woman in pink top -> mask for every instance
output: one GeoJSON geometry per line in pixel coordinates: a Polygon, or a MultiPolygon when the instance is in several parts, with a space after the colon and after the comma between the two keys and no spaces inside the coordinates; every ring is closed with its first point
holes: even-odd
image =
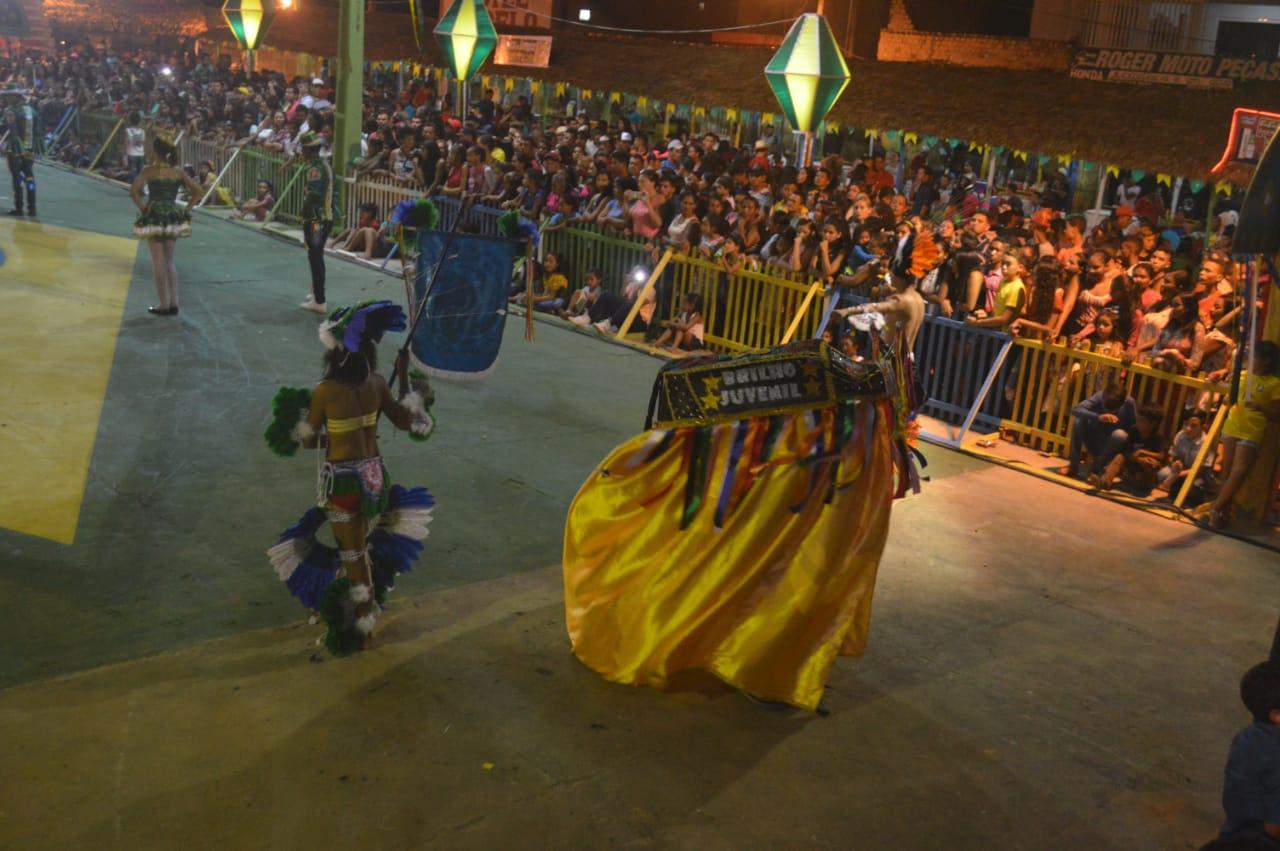
{"type": "Polygon", "coordinates": [[[639,189],[628,212],[631,229],[634,235],[649,240],[654,239],[660,231],[662,222],[659,210],[661,203],[657,187],[657,174],[651,170],[644,170],[639,176],[638,181],[639,189]]]}

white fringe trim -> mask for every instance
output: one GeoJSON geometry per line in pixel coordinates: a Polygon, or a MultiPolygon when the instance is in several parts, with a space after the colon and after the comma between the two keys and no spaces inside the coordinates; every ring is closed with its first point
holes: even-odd
{"type": "Polygon", "coordinates": [[[376,615],[372,612],[356,620],[354,625],[356,630],[363,635],[368,635],[372,633],[376,625],[376,615]]]}
{"type": "Polygon", "coordinates": [[[314,436],[315,430],[306,419],[309,415],[309,409],[304,409],[301,413],[302,420],[293,428],[290,434],[291,438],[300,444],[314,436]]]}
{"type": "Polygon", "coordinates": [[[425,540],[429,534],[429,525],[433,519],[433,508],[416,508],[412,509],[400,509],[389,515],[386,521],[379,526],[385,531],[419,541],[425,540]]]}
{"type": "Polygon", "coordinates": [[[418,417],[422,417],[427,416],[424,399],[421,393],[415,390],[408,393],[401,399],[401,404],[413,413],[418,417]]]}
{"type": "Polygon", "coordinates": [[[165,238],[183,238],[191,235],[191,228],[190,223],[176,225],[157,225],[135,226],[132,231],[136,237],[148,239],[165,238]]]}
{"type": "Polygon", "coordinates": [[[442,369],[426,365],[422,367],[424,372],[430,376],[447,380],[464,381],[477,381],[488,377],[496,368],[499,359],[495,358],[495,362],[482,371],[472,372],[455,371],[442,369]]]}
{"type": "Polygon", "coordinates": [[[371,599],[371,591],[370,586],[362,584],[352,584],[350,587],[350,597],[353,602],[357,604],[361,604],[367,602],[371,599]]]}
{"type": "Polygon", "coordinates": [[[410,427],[410,431],[414,434],[421,437],[429,437],[434,430],[435,424],[433,417],[425,412],[415,418],[410,427]]]}
{"type": "Polygon", "coordinates": [[[319,338],[326,349],[332,350],[338,348],[339,344],[335,337],[333,336],[332,331],[336,323],[326,320],[319,325],[319,338]]]}
{"type": "Polygon", "coordinates": [[[282,582],[287,582],[301,563],[310,547],[310,542],[300,538],[292,538],[276,544],[268,549],[267,554],[272,566],[278,577],[282,582]]]}

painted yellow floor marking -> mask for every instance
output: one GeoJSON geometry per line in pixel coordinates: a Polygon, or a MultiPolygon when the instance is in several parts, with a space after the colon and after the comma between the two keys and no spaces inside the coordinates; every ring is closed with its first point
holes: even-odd
{"type": "Polygon", "coordinates": [[[0,221],[0,246],[7,258],[0,268],[0,309],[5,317],[0,338],[0,462],[5,466],[0,489],[0,526],[66,544],[73,543],[126,296],[137,252],[137,241],[21,220],[0,221]]]}

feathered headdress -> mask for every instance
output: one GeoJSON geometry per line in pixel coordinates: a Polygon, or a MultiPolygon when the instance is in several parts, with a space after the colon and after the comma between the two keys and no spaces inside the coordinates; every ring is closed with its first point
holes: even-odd
{"type": "Polygon", "coordinates": [[[942,259],[942,252],[934,239],[930,228],[926,226],[917,230],[913,228],[894,263],[892,269],[893,274],[916,281],[918,281],[936,267],[942,259]]]}
{"type": "Polygon", "coordinates": [[[534,247],[538,246],[540,235],[537,224],[523,217],[516,210],[510,210],[498,217],[496,224],[499,234],[509,239],[531,240],[534,247]]]}
{"type": "Polygon", "coordinates": [[[334,310],[320,326],[319,337],[327,349],[341,348],[349,352],[358,352],[366,342],[379,343],[386,332],[404,331],[407,327],[407,316],[403,308],[388,300],[370,300],[355,305],[334,310]]]}
{"type": "Polygon", "coordinates": [[[435,228],[439,220],[439,210],[431,200],[426,198],[414,199],[410,198],[403,201],[394,208],[390,217],[391,223],[406,228],[414,228],[424,230],[431,230],[435,228]]]}

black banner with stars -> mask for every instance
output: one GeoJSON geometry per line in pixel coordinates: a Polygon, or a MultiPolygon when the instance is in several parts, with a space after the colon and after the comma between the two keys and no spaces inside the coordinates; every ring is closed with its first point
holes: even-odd
{"type": "Polygon", "coordinates": [[[893,380],[887,364],[852,361],[837,350],[818,341],[807,341],[748,355],[685,359],[665,366],[656,380],[647,427],[667,428],[700,425],[830,406],[847,399],[886,396],[893,380]]]}

